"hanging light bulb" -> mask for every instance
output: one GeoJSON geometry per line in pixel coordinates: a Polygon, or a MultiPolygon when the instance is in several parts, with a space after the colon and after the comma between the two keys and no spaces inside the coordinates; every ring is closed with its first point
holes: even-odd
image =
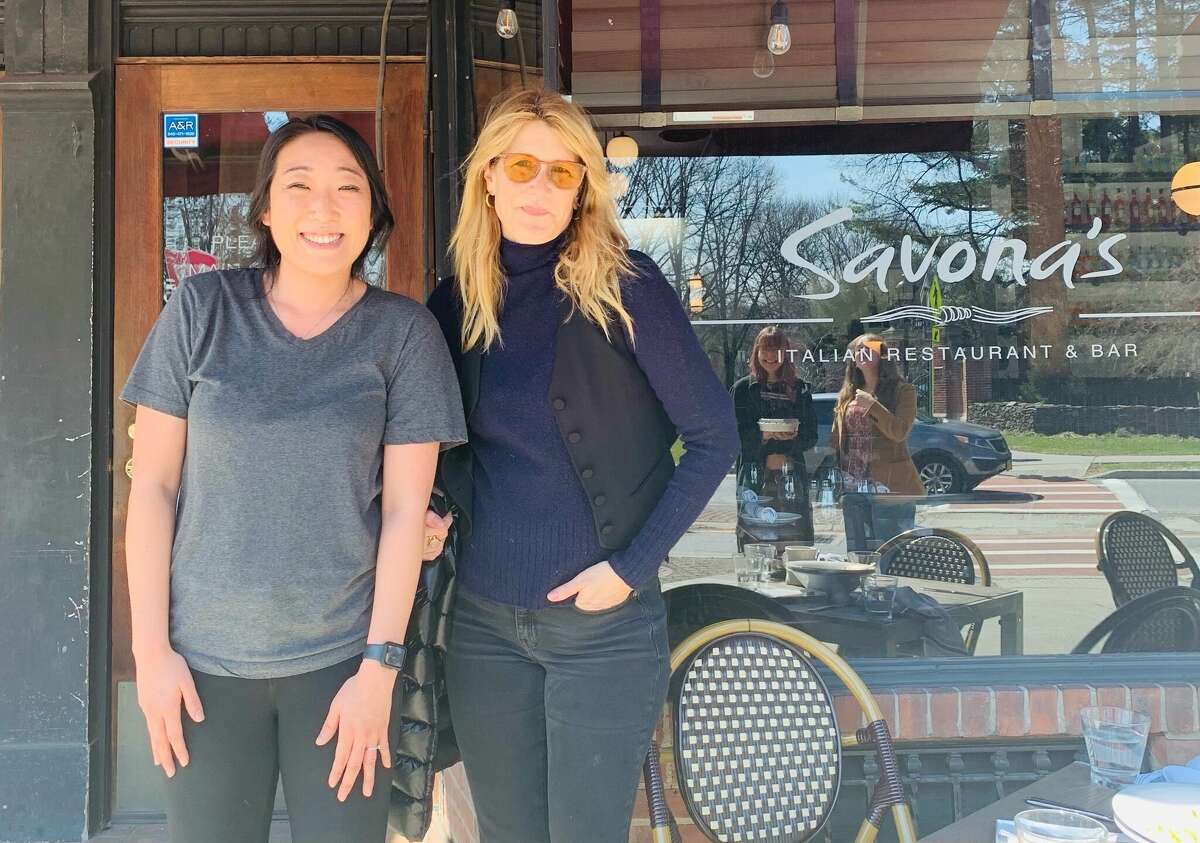
{"type": "Polygon", "coordinates": [[[693,314],[697,314],[703,311],[704,307],[704,284],[702,276],[698,272],[694,272],[688,279],[689,297],[689,309],[693,314]]]}
{"type": "Polygon", "coordinates": [[[638,144],[635,139],[622,133],[617,135],[608,141],[605,152],[607,159],[616,167],[621,168],[630,167],[636,162],[639,152],[638,144]]]}
{"type": "Polygon", "coordinates": [[[515,9],[515,0],[502,0],[496,21],[496,32],[502,39],[513,39],[519,32],[519,24],[515,9]]]}
{"type": "Polygon", "coordinates": [[[773,54],[767,49],[760,49],[755,52],[753,67],[752,69],[755,77],[762,79],[766,79],[772,76],[775,70],[775,59],[773,54]]]}
{"type": "Polygon", "coordinates": [[[788,25],[788,9],[783,0],[777,0],[772,7],[771,16],[772,21],[767,40],[767,50],[778,57],[787,53],[791,46],[791,34],[788,25]]]}

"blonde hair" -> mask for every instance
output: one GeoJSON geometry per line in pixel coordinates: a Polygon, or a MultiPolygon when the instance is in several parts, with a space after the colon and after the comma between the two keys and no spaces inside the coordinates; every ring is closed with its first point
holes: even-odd
{"type": "Polygon", "coordinates": [[[501,226],[495,213],[488,203],[484,173],[497,157],[506,152],[516,135],[532,121],[540,120],[553,129],[566,147],[586,166],[577,212],[567,227],[567,238],[554,271],[554,281],[576,310],[603,329],[610,341],[609,324],[614,316],[622,323],[632,341],[634,324],[621,299],[620,279],[635,272],[627,252],[628,242],[618,223],[616,207],[599,141],[585,111],[554,92],[533,89],[502,93],[492,103],[477,140],[464,165],[464,190],[450,245],[462,307],[462,348],[487,347],[500,340],[499,315],[504,293],[504,279],[500,259],[501,226]]]}

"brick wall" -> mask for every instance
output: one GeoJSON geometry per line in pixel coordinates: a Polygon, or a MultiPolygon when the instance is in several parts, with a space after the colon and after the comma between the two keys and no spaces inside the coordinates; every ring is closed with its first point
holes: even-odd
{"type": "MultiPolygon", "coordinates": [[[[1090,705],[1114,705],[1143,711],[1151,715],[1150,751],[1154,767],[1184,762],[1200,753],[1200,687],[1196,684],[1180,683],[1130,686],[1117,684],[1032,686],[1017,685],[926,690],[917,687],[875,694],[898,744],[921,742],[994,741],[1000,746],[1009,741],[1081,735],[1079,710],[1090,705]]],[[[479,843],[461,764],[444,775],[446,813],[453,843],[479,843]]],[[[692,825],[675,786],[674,770],[668,765],[663,771],[668,790],[668,801],[686,843],[704,843],[705,839],[692,825]]],[[[835,699],[839,723],[843,732],[864,725],[857,705],[849,696],[835,699]]],[[[630,834],[630,843],[648,843],[650,837],[644,795],[639,792],[630,834]]],[[[664,749],[670,750],[671,728],[662,728],[664,749]]]]}
{"type": "Polygon", "coordinates": [[[936,358],[932,364],[934,373],[933,390],[933,410],[935,414],[956,418],[964,418],[974,403],[991,401],[992,395],[992,361],[984,360],[942,361],[936,358]]]}

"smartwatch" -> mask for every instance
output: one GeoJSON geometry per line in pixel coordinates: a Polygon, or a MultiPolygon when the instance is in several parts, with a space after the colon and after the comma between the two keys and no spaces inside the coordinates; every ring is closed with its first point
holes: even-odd
{"type": "Polygon", "coordinates": [[[363,659],[378,661],[386,667],[399,671],[403,669],[407,654],[407,648],[403,645],[390,642],[379,644],[367,644],[363,653],[363,659]]]}

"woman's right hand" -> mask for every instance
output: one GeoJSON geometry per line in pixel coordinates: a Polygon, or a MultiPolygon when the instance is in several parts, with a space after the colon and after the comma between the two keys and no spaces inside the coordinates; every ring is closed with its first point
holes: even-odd
{"type": "Polygon", "coordinates": [[[146,721],[155,766],[161,766],[168,777],[175,776],[177,760],[180,766],[188,766],[189,758],[183,735],[181,708],[185,708],[193,721],[198,723],[204,720],[203,709],[190,670],[182,656],[172,649],[166,648],[159,656],[137,660],[136,682],[138,702],[146,721]]]}
{"type": "Polygon", "coordinates": [[[436,512],[431,509],[426,512],[422,561],[430,561],[437,558],[442,551],[444,543],[453,520],[453,515],[449,513],[443,517],[439,516],[436,512]]]}

